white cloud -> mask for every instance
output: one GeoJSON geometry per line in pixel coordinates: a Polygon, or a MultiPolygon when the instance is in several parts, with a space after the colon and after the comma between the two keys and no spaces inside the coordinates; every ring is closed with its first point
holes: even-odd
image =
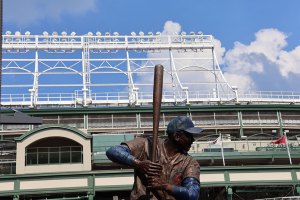
{"type": "Polygon", "coordinates": [[[179,33],[181,30],[181,25],[178,23],[171,21],[167,21],[164,26],[164,30],[163,30],[162,34],[169,35],[174,35],[175,33],[179,33]]]}
{"type": "Polygon", "coordinates": [[[224,57],[226,50],[224,47],[222,47],[221,41],[215,38],[214,41],[213,40],[215,50],[218,63],[218,64],[222,65],[220,64],[224,64],[224,57]]]}
{"type": "Polygon", "coordinates": [[[290,73],[292,73],[300,75],[300,46],[297,46],[296,48],[289,52],[286,51],[282,51],[279,57],[279,61],[278,62],[280,66],[280,70],[281,74],[285,77],[288,77],[290,73]]]}
{"type": "Polygon", "coordinates": [[[247,74],[253,72],[262,73],[264,70],[264,60],[266,59],[271,62],[276,62],[280,53],[282,48],[286,46],[286,35],[274,29],[264,29],[256,33],[256,40],[247,45],[242,44],[238,42],[235,43],[234,48],[230,50],[226,53],[226,58],[225,56],[227,66],[229,66],[228,71],[231,72],[247,74]]]}
{"type": "Polygon", "coordinates": [[[244,91],[250,90],[254,88],[255,86],[255,85],[252,79],[248,76],[241,74],[237,74],[225,73],[226,80],[230,83],[231,86],[236,86],[244,91]]]}
{"type": "Polygon", "coordinates": [[[293,74],[293,81],[295,76],[299,76],[300,72],[300,46],[290,51],[283,50],[287,45],[287,35],[284,33],[276,29],[261,29],[255,35],[255,40],[248,45],[243,44],[239,42],[236,42],[233,48],[226,52],[224,59],[225,71],[225,76],[230,84],[239,84],[238,87],[243,90],[291,90],[295,90],[294,80],[292,83],[289,79],[289,75],[293,74]]]}
{"type": "Polygon", "coordinates": [[[71,14],[81,14],[94,9],[96,0],[51,0],[47,1],[43,0],[9,0],[4,2],[4,21],[10,23],[14,23],[20,26],[25,26],[30,24],[39,22],[45,18],[55,19],[59,20],[64,13],[71,14]]]}
{"type": "MultiPolygon", "coordinates": [[[[255,39],[248,44],[243,44],[240,42],[235,42],[234,47],[226,52],[225,48],[222,45],[220,40],[214,39],[215,50],[218,62],[222,66],[224,66],[223,73],[226,79],[231,86],[238,86],[240,91],[256,90],[279,91],[292,91],[299,90],[296,85],[299,85],[300,73],[300,45],[289,51],[285,50],[288,45],[288,35],[274,28],[269,29],[262,29],[255,33],[255,39]]],[[[204,66],[207,64],[193,59],[199,57],[199,53],[191,52],[182,53],[175,51],[173,51],[174,58],[190,58],[175,62],[176,66],[195,68],[190,66],[204,66]]],[[[179,74],[181,82],[204,82],[211,81],[211,77],[208,72],[202,73],[183,73],[179,74]]],[[[163,32],[165,34],[173,34],[181,31],[181,27],[178,23],[170,21],[166,21],[163,32]]],[[[201,56],[211,56],[209,51],[204,50],[201,56]]],[[[149,57],[157,57],[157,55],[148,54],[149,57]]],[[[163,57],[168,57],[167,53],[160,55],[163,57]]]]}

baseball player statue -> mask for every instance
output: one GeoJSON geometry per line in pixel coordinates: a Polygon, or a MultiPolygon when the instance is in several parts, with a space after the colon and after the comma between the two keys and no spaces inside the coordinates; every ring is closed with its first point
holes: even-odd
{"type": "Polygon", "coordinates": [[[195,127],[191,119],[185,116],[178,116],[171,120],[167,127],[168,139],[162,139],[158,138],[156,149],[157,157],[156,155],[157,160],[154,162],[151,161],[151,139],[139,137],[127,142],[109,148],[106,153],[107,157],[114,162],[130,166],[134,168],[134,183],[130,198],[132,200],[141,200],[146,199],[157,200],[198,200],[200,193],[200,182],[199,178],[200,174],[200,164],[192,157],[188,153],[189,150],[196,137],[204,130],[200,128],[195,127]],[[151,195],[147,194],[147,190],[151,190],[151,195]]]}

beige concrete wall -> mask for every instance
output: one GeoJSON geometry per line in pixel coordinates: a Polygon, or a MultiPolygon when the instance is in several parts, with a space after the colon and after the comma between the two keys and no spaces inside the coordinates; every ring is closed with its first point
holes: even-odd
{"type": "Polygon", "coordinates": [[[134,177],[132,176],[130,177],[120,177],[104,178],[95,178],[95,186],[108,186],[125,185],[132,185],[134,181],[134,177]]]}
{"type": "Polygon", "coordinates": [[[71,131],[66,129],[54,128],[52,129],[48,129],[42,130],[34,134],[30,135],[30,137],[25,138],[22,142],[18,142],[17,145],[16,168],[16,174],[40,173],[53,172],[57,172],[80,171],[91,171],[91,144],[90,140],[86,139],[71,131]],[[47,138],[48,137],[64,137],[75,141],[82,145],[83,149],[83,163],[81,164],[75,163],[77,164],[62,164],[27,166],[25,164],[25,148],[32,143],[41,139],[47,138]]]}
{"type": "Polygon", "coordinates": [[[13,191],[14,189],[14,182],[1,182],[0,185],[0,192],[3,191],[1,192],[6,191],[13,191]]]}
{"type": "Polygon", "coordinates": [[[200,174],[200,179],[202,183],[205,182],[224,182],[225,180],[224,174],[222,173],[218,174],[200,174]]]}
{"type": "Polygon", "coordinates": [[[31,190],[42,189],[47,189],[54,188],[59,189],[57,188],[76,187],[88,187],[88,179],[86,178],[80,178],[82,179],[77,178],[75,179],[60,179],[62,180],[54,179],[43,180],[25,181],[20,181],[20,190],[28,190],[33,189],[31,190]]]}
{"type": "Polygon", "coordinates": [[[291,181],[292,179],[292,177],[291,172],[263,172],[259,173],[231,173],[229,174],[231,182],[232,181],[276,181],[280,180],[285,181],[291,181]]]}

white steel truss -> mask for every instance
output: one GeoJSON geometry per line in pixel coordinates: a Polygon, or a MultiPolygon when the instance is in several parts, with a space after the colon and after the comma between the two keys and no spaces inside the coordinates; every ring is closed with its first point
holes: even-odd
{"type": "MultiPolygon", "coordinates": [[[[103,36],[98,32],[95,36],[91,33],[81,36],[63,34],[59,35],[55,32],[51,35],[45,33],[41,35],[30,35],[29,31],[23,35],[16,31],[16,35],[8,34],[3,36],[2,94],[1,99],[2,107],[31,107],[64,106],[74,107],[79,106],[106,106],[125,105],[136,106],[152,104],[153,69],[156,64],[162,64],[164,68],[163,104],[188,104],[234,102],[253,102],[253,96],[244,96],[238,95],[237,90],[233,88],[226,82],[216,58],[213,36],[200,34],[163,35],[159,33],[146,35],[141,33],[138,35],[134,34],[121,36],[116,33],[111,35],[106,32],[103,36]]],[[[292,102],[300,103],[300,94],[288,94],[289,96],[276,95],[274,99],[273,93],[258,97],[256,92],[257,101],[292,102]]]]}

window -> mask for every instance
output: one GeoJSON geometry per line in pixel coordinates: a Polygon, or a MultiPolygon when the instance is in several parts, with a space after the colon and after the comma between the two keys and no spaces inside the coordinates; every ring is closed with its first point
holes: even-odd
{"type": "Polygon", "coordinates": [[[37,150],[36,148],[34,149],[27,149],[26,154],[26,164],[28,165],[32,165],[37,164],[37,150]]]}
{"type": "Polygon", "coordinates": [[[27,148],[26,151],[26,165],[33,165],[52,164],[75,163],[82,163],[83,159],[82,146],[62,146],[60,147],[37,147],[27,148]]]}

